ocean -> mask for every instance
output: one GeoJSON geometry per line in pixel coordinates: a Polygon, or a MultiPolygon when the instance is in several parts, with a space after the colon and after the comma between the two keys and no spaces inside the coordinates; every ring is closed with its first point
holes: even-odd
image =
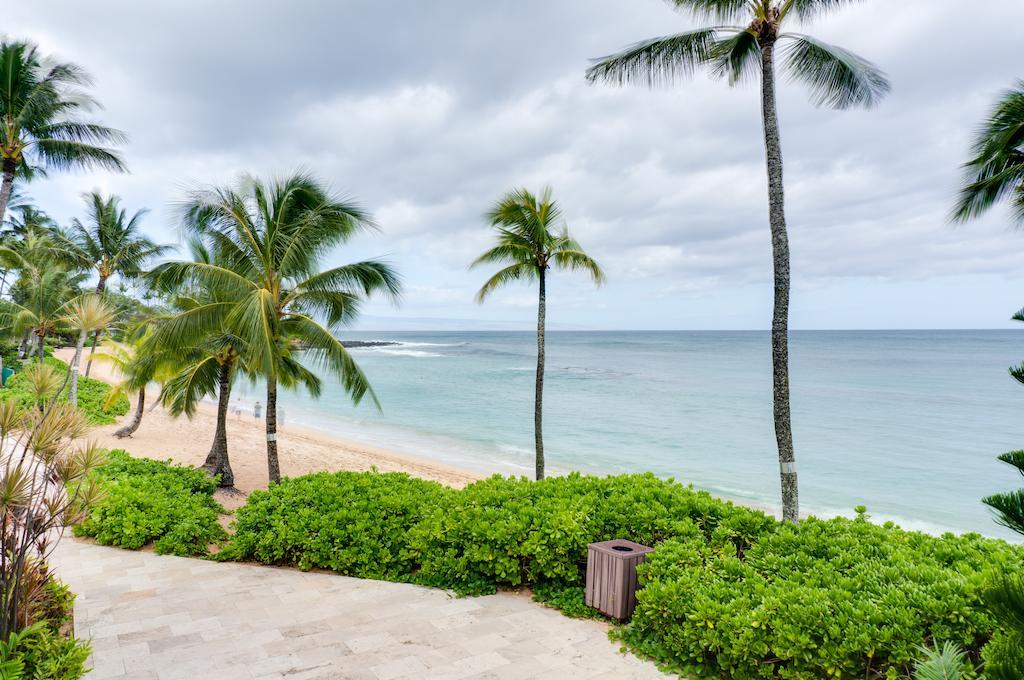
{"type": "MultiPolygon", "coordinates": [[[[821,515],[850,514],[862,504],[876,521],[893,521],[905,528],[934,532],[950,530],[1013,538],[1014,534],[996,524],[981,497],[1024,485],[1024,480],[995,456],[1023,445],[1024,388],[1008,377],[1007,368],[1024,360],[1022,336],[1013,330],[977,331],[794,331],[790,348],[793,425],[803,511],[821,515]]],[[[765,332],[562,332],[548,332],[544,420],[547,463],[551,475],[574,470],[598,474],[649,471],[742,502],[774,507],[779,503],[778,468],[772,423],[769,333],[765,332]]],[[[487,473],[532,475],[535,336],[529,332],[347,332],[344,339],[394,341],[400,345],[351,350],[372,383],[382,407],[378,412],[369,400],[355,408],[334,381],[326,380],[321,400],[287,392],[279,398],[287,423],[299,423],[357,441],[487,473]]],[[[250,404],[261,395],[253,386],[239,386],[235,394],[250,404]]]]}

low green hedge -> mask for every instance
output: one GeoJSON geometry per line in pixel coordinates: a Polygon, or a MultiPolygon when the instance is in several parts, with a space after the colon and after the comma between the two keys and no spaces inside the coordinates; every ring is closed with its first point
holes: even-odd
{"type": "MultiPolygon", "coordinates": [[[[79,382],[78,406],[90,423],[94,425],[112,424],[118,417],[127,413],[129,409],[129,401],[122,395],[108,408],[103,407],[111,388],[107,383],[80,375],[79,382]]],[[[23,370],[14,374],[3,389],[0,389],[0,396],[18,401],[23,408],[33,407],[34,395],[23,370]]],[[[68,364],[52,356],[47,356],[44,361],[60,370],[63,378],[68,369],[68,364]]],[[[62,402],[68,400],[66,387],[59,398],[62,402]]]]}
{"type": "Polygon", "coordinates": [[[623,536],[658,548],[643,570],[636,615],[619,633],[626,644],[673,670],[705,677],[766,678],[906,678],[923,645],[950,640],[963,646],[976,662],[996,626],[981,601],[985,582],[995,569],[1019,570],[1024,562],[1024,549],[977,535],[933,537],[859,519],[806,520],[796,527],[650,474],[600,478],[576,475],[540,481],[494,477],[454,490],[399,474],[340,472],[285,480],[266,491],[255,492],[236,515],[235,534],[218,558],[327,569],[356,576],[415,582],[468,594],[494,592],[497,588],[530,585],[538,598],[572,615],[592,615],[582,602],[587,543],[623,536]]]}
{"type": "Polygon", "coordinates": [[[444,505],[456,492],[439,484],[395,473],[383,474],[340,472],[315,474],[295,479],[286,479],[269,490],[252,492],[245,505],[237,511],[232,541],[216,556],[221,560],[254,560],[267,564],[295,565],[303,569],[322,568],[353,576],[401,581],[409,581],[416,567],[408,533],[430,509],[444,505]]]}
{"type": "Polygon", "coordinates": [[[804,520],[797,526],[785,525],[760,539],[743,557],[687,537],[662,543],[641,570],[643,586],[632,623],[623,632],[624,641],[675,670],[699,675],[743,678],[908,677],[924,643],[955,641],[975,657],[994,632],[995,623],[982,601],[987,582],[999,566],[1018,570],[1024,561],[1020,548],[976,535],[934,537],[860,519],[804,520]]]}
{"type": "Polygon", "coordinates": [[[109,452],[109,462],[96,471],[106,487],[104,497],[92,507],[84,522],[74,528],[75,535],[94,538],[98,543],[132,549],[140,549],[153,542],[156,552],[187,556],[208,554],[208,545],[224,541],[228,536],[217,520],[224,510],[213,497],[217,482],[201,470],[144,458],[132,458],[123,450],[109,452]]]}

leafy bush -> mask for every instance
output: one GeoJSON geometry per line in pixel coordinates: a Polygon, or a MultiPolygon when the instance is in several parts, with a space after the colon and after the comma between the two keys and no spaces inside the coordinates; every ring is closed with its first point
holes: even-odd
{"type": "Polygon", "coordinates": [[[433,482],[416,479],[404,474],[339,472],[315,474],[295,479],[286,479],[265,491],[254,491],[236,514],[235,534],[229,545],[218,555],[218,559],[256,560],[268,564],[294,564],[303,569],[323,568],[354,576],[402,581],[409,580],[415,567],[408,541],[409,532],[422,518],[424,511],[441,505],[456,492],[433,482]]]}
{"type": "Polygon", "coordinates": [[[0,678],[7,680],[77,680],[86,674],[85,663],[91,652],[89,644],[64,633],[70,622],[74,596],[64,583],[50,577],[43,589],[42,597],[44,601],[41,611],[43,615],[38,621],[11,635],[8,640],[0,640],[0,678]]]}
{"type": "MultiPolygon", "coordinates": [[[[108,408],[103,407],[111,388],[106,382],[79,375],[79,385],[78,406],[91,424],[98,425],[115,423],[116,418],[127,413],[129,409],[128,399],[122,396],[108,408]]],[[[15,400],[25,409],[33,406],[35,398],[24,372],[19,372],[11,377],[7,385],[0,393],[6,398],[15,400]]],[[[46,357],[44,361],[61,371],[61,385],[69,367],[66,363],[54,357],[46,357]]],[[[67,390],[65,389],[59,397],[61,401],[67,401],[67,390]]]]}
{"type": "Polygon", "coordinates": [[[798,526],[786,525],[765,535],[742,556],[692,538],[673,539],[662,544],[642,568],[637,611],[622,637],[638,650],[679,671],[703,676],[749,678],[907,677],[924,643],[953,641],[976,657],[996,627],[982,600],[990,572],[1000,567],[1021,566],[1024,552],[1005,543],[975,535],[935,537],[872,524],[863,515],[857,519],[805,520],[798,526]]]}
{"type": "Polygon", "coordinates": [[[412,548],[422,566],[416,581],[468,593],[492,593],[497,587],[546,583],[573,585],[583,582],[588,543],[625,537],[650,546],[674,536],[691,536],[709,541],[714,536],[741,551],[764,532],[774,530],[775,521],[758,512],[739,507],[650,474],[599,478],[574,474],[567,477],[556,477],[537,482],[496,476],[470,485],[452,497],[450,502],[437,508],[412,531],[412,548]]]}
{"type": "Polygon", "coordinates": [[[206,555],[210,544],[222,541],[228,537],[217,519],[224,510],[212,497],[217,483],[203,471],[166,462],[129,456],[124,450],[110,451],[108,463],[99,469],[98,475],[106,487],[106,495],[91,508],[85,521],[74,529],[75,535],[95,538],[98,543],[139,550],[153,541],[158,554],[206,555]]]}

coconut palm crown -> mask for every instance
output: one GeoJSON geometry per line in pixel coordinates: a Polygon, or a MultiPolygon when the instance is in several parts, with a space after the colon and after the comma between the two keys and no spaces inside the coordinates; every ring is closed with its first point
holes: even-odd
{"type": "Polygon", "coordinates": [[[785,75],[808,86],[813,103],[839,109],[875,106],[891,87],[887,79],[873,64],[846,50],[789,30],[857,0],[669,0],[675,7],[713,25],[637,43],[622,52],[596,60],[587,73],[588,80],[617,84],[638,83],[653,85],[671,82],[701,69],[734,85],[749,79],[760,79],[763,127],[769,190],[769,211],[774,263],[774,307],[771,337],[773,364],[773,412],[780,466],[783,514],[786,521],[799,521],[798,485],[790,415],[788,359],[788,328],[790,281],[790,255],[785,213],[782,152],[776,103],[776,59],[785,75]]]}
{"type": "Polygon", "coordinates": [[[96,107],[96,103],[85,90],[92,83],[88,74],[74,64],[56,62],[42,56],[35,45],[29,42],[3,40],[0,44],[0,159],[2,178],[0,185],[0,222],[4,218],[16,175],[27,179],[35,169],[101,168],[118,171],[125,170],[121,156],[111,147],[125,142],[123,133],[97,123],[81,120],[79,115],[96,107]]]}
{"type": "Polygon", "coordinates": [[[203,189],[193,192],[181,206],[183,228],[203,240],[214,255],[211,262],[169,262],[155,269],[151,280],[159,289],[170,290],[196,285],[217,291],[219,299],[206,301],[160,324],[158,341],[196,348],[212,334],[228,332],[244,345],[247,367],[267,381],[266,425],[269,478],[275,483],[280,477],[277,449],[276,404],[278,386],[302,385],[317,391],[320,381],[312,381],[295,354],[301,349],[303,360],[335,375],[356,404],[367,396],[378,402],[365,375],[332,331],[355,321],[365,298],[378,293],[397,300],[401,288],[398,274],[387,264],[376,259],[320,270],[322,260],[334,249],[356,235],[375,228],[370,216],[353,202],[333,196],[323,184],[301,173],[273,182],[244,177],[237,186],[203,189]]]}
{"type": "Polygon", "coordinates": [[[539,292],[537,334],[538,347],[535,392],[535,472],[537,480],[545,478],[545,462],[542,429],[542,410],[545,356],[546,284],[548,271],[553,269],[585,271],[597,285],[603,284],[605,277],[603,270],[568,233],[561,208],[553,198],[551,189],[546,187],[539,197],[524,189],[515,190],[501,198],[487,215],[488,222],[497,233],[497,244],[480,256],[471,264],[471,268],[491,264],[505,265],[485,282],[476,295],[477,302],[482,303],[493,291],[513,282],[538,282],[539,292]]]}

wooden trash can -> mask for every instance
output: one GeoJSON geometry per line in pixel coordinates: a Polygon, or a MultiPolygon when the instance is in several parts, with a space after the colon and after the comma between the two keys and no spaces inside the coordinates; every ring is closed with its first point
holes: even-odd
{"type": "Polygon", "coordinates": [[[636,568],[654,549],[628,540],[618,539],[588,545],[585,604],[610,617],[625,620],[631,617],[636,605],[637,576],[636,568]]]}

